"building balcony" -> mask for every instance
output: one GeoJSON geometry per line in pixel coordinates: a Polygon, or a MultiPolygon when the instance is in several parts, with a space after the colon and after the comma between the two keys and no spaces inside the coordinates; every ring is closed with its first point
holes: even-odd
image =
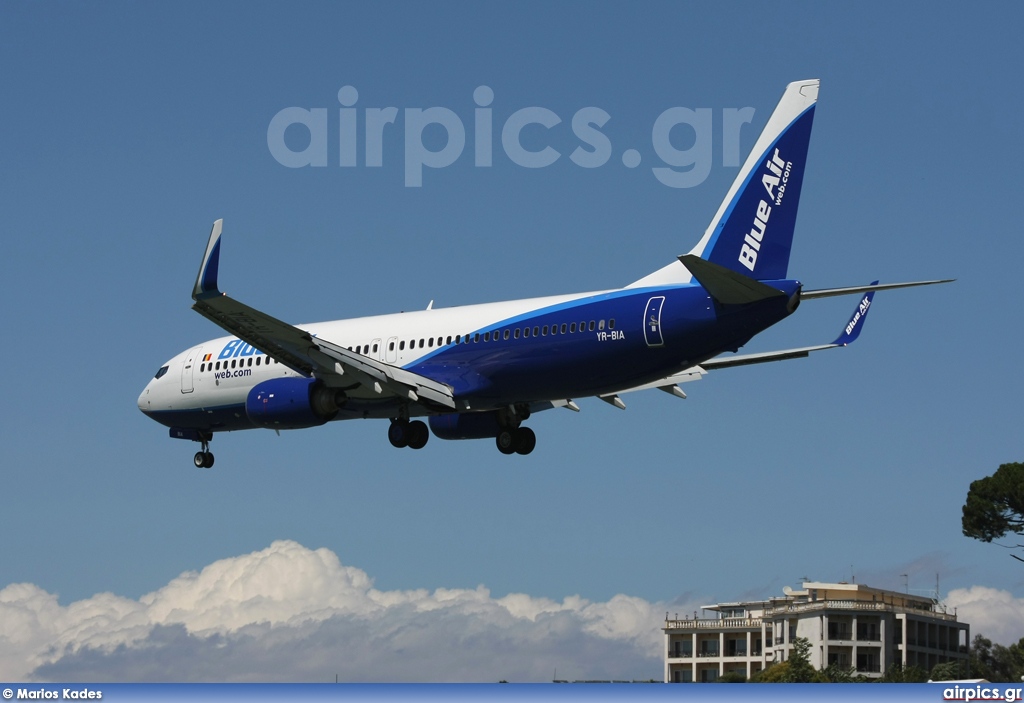
{"type": "Polygon", "coordinates": [[[763,619],[770,619],[793,614],[823,610],[881,612],[904,613],[924,617],[955,622],[957,616],[936,610],[929,610],[910,608],[878,601],[834,600],[821,600],[809,602],[789,603],[765,609],[763,619]]]}
{"type": "Polygon", "coordinates": [[[678,619],[672,620],[666,619],[663,629],[684,630],[710,630],[719,631],[733,629],[740,629],[745,630],[762,628],[762,618],[718,618],[716,619],[678,619]]]}

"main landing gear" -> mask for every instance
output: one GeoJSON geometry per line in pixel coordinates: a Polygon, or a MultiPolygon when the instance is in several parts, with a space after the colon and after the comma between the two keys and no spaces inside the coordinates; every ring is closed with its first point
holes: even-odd
{"type": "Polygon", "coordinates": [[[496,437],[496,445],[498,449],[502,454],[509,455],[516,453],[523,455],[528,455],[533,451],[536,445],[536,436],[533,430],[527,427],[519,427],[514,429],[503,429],[496,437]]]}
{"type": "Polygon", "coordinates": [[[429,438],[429,431],[426,424],[421,421],[410,421],[406,419],[396,419],[391,422],[388,432],[388,438],[393,447],[400,448],[408,447],[414,449],[420,449],[425,446],[429,438]]]}

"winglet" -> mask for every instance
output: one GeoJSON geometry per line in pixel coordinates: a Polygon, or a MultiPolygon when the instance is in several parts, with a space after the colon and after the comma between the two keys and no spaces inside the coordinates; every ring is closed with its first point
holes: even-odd
{"type": "MultiPolygon", "coordinates": [[[[833,343],[835,346],[847,346],[857,339],[863,328],[867,313],[872,301],[875,291],[871,290],[862,297],[858,305],[842,333],[833,343]]],[[[879,281],[875,280],[871,285],[877,285],[879,281]]]]}
{"type": "Polygon", "coordinates": [[[218,286],[218,278],[221,232],[223,219],[219,219],[214,222],[206,250],[196,281],[192,295],[193,300],[221,295],[218,286]]]}

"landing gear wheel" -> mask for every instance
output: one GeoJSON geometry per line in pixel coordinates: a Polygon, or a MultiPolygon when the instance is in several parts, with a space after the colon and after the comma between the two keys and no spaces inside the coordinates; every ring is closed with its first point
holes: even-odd
{"type": "Polygon", "coordinates": [[[421,421],[415,421],[408,423],[407,429],[408,446],[413,449],[421,449],[426,445],[429,438],[429,432],[426,424],[421,421]]]}
{"type": "Polygon", "coordinates": [[[208,469],[213,467],[214,463],[214,456],[211,452],[205,451],[200,451],[195,454],[194,459],[194,465],[198,468],[203,468],[208,469]]]}
{"type": "Polygon", "coordinates": [[[521,427],[515,431],[514,440],[515,452],[521,455],[528,455],[533,451],[536,445],[536,436],[533,430],[527,427],[521,427]]]}
{"type": "Polygon", "coordinates": [[[501,430],[496,437],[496,445],[501,454],[510,455],[516,452],[516,446],[515,435],[513,430],[501,430]]]}
{"type": "Polygon", "coordinates": [[[397,448],[402,448],[409,446],[410,432],[410,422],[397,420],[391,423],[388,432],[388,438],[390,443],[397,448]]]}

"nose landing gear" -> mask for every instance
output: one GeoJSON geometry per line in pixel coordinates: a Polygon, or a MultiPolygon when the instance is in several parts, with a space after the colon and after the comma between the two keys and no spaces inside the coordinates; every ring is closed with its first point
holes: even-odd
{"type": "Polygon", "coordinates": [[[213,467],[214,463],[214,456],[209,450],[209,440],[206,439],[201,440],[202,450],[194,455],[194,463],[197,468],[201,468],[208,469],[213,467]]]}

